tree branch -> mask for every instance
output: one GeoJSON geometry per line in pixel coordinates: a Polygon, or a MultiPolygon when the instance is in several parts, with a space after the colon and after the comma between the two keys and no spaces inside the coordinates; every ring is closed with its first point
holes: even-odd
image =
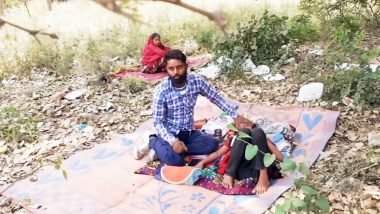
{"type": "Polygon", "coordinates": [[[52,9],[52,0],[47,0],[47,2],[48,10],[51,11],[52,9]]]}
{"type": "Polygon", "coordinates": [[[221,11],[209,12],[205,10],[201,9],[185,3],[180,0],[150,0],[153,1],[160,1],[176,5],[184,8],[189,10],[200,14],[207,17],[210,20],[215,22],[225,35],[226,35],[226,30],[225,30],[227,23],[225,19],[224,15],[221,11]]]}
{"type": "MultiPolygon", "coordinates": [[[[225,35],[226,35],[225,26],[226,28],[226,21],[224,17],[224,15],[221,11],[209,12],[205,10],[201,9],[185,3],[180,0],[145,0],[148,1],[159,1],[164,2],[178,6],[189,10],[200,14],[207,17],[210,20],[215,22],[225,35]]],[[[136,19],[134,15],[126,12],[122,10],[122,4],[117,4],[117,2],[124,2],[121,0],[91,0],[101,5],[105,8],[123,16],[134,21],[136,21],[142,23],[141,21],[136,19]]]]}
{"type": "Polygon", "coordinates": [[[0,16],[4,15],[4,5],[5,1],[4,0],[0,0],[0,16]]]}
{"type": "Polygon", "coordinates": [[[7,24],[11,26],[26,32],[35,37],[36,36],[39,34],[48,36],[53,39],[58,39],[58,37],[57,35],[53,33],[49,33],[43,32],[40,30],[34,30],[28,29],[19,25],[13,23],[5,20],[2,18],[0,18],[0,26],[7,24]]]}
{"type": "Polygon", "coordinates": [[[113,12],[123,16],[133,21],[141,23],[143,22],[137,19],[136,19],[134,15],[126,12],[122,10],[121,5],[118,5],[116,2],[119,0],[91,0],[94,2],[113,12]]]}

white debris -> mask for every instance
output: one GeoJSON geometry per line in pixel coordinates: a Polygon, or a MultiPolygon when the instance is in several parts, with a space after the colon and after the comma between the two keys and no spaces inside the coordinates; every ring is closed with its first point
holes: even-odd
{"type": "Polygon", "coordinates": [[[224,56],[220,56],[222,57],[219,57],[216,61],[220,66],[225,65],[230,66],[233,62],[233,60],[224,56]]]}
{"type": "MultiPolygon", "coordinates": [[[[347,70],[355,68],[359,68],[361,66],[358,64],[344,63],[340,65],[335,65],[334,68],[336,70],[347,70]]],[[[368,67],[370,68],[372,72],[376,72],[380,65],[376,64],[369,64],[368,67]]]]}
{"type": "Polygon", "coordinates": [[[70,100],[75,100],[75,99],[80,97],[84,95],[85,94],[87,90],[85,89],[78,89],[80,90],[76,90],[69,93],[64,96],[65,99],[70,100]]]}
{"type": "Polygon", "coordinates": [[[251,93],[251,91],[249,90],[244,90],[242,94],[240,95],[243,97],[248,97],[251,93]]]}
{"type": "Polygon", "coordinates": [[[336,70],[348,70],[354,68],[359,68],[359,66],[361,65],[357,64],[344,63],[340,65],[335,65],[334,68],[336,70]]]}
{"type": "Polygon", "coordinates": [[[378,64],[370,64],[369,67],[371,68],[372,72],[376,72],[379,68],[380,65],[378,64]]]}
{"type": "Polygon", "coordinates": [[[13,75],[11,76],[7,79],[3,79],[2,82],[2,84],[6,87],[8,87],[12,85],[16,82],[16,76],[13,75]]]}
{"type": "Polygon", "coordinates": [[[216,65],[209,65],[208,67],[202,68],[200,69],[199,74],[206,77],[207,78],[211,79],[215,79],[220,73],[220,68],[216,65]]]}
{"type": "Polygon", "coordinates": [[[291,64],[289,65],[295,64],[296,61],[294,57],[288,59],[284,62],[287,64],[291,64]]]}
{"type": "Polygon", "coordinates": [[[264,75],[269,73],[270,72],[270,68],[266,65],[260,65],[256,67],[257,68],[252,69],[253,74],[258,75],[264,75]]]}
{"type": "Polygon", "coordinates": [[[316,50],[312,50],[308,52],[308,55],[315,56],[322,56],[324,54],[324,50],[320,49],[314,49],[316,50]]]}
{"type": "Polygon", "coordinates": [[[153,114],[153,110],[149,109],[149,110],[142,111],[140,112],[140,116],[149,116],[153,114]]]}
{"type": "Polygon", "coordinates": [[[368,133],[368,144],[371,145],[380,145],[380,132],[378,131],[372,131],[368,133]]]}
{"type": "Polygon", "coordinates": [[[35,88],[41,88],[45,86],[45,83],[43,82],[37,81],[39,82],[34,82],[33,85],[35,88]]]}
{"type": "Polygon", "coordinates": [[[242,65],[243,70],[248,71],[252,71],[252,69],[256,68],[256,66],[252,61],[251,59],[246,59],[246,60],[242,65]]]}
{"type": "Polygon", "coordinates": [[[273,74],[275,75],[271,74],[266,74],[268,75],[264,75],[263,78],[265,81],[277,81],[285,79],[285,78],[286,77],[281,74],[273,74]]]}
{"type": "Polygon", "coordinates": [[[107,111],[115,107],[114,106],[110,101],[109,103],[107,100],[106,104],[103,105],[98,107],[98,110],[103,110],[107,111]]]}
{"type": "Polygon", "coordinates": [[[302,102],[303,101],[308,101],[315,100],[319,99],[322,95],[324,86],[323,83],[318,82],[314,82],[303,86],[300,88],[297,100],[302,102]]]}

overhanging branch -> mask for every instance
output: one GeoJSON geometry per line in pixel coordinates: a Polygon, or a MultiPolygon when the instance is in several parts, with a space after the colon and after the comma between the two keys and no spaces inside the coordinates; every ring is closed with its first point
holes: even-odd
{"type": "Polygon", "coordinates": [[[36,36],[39,34],[48,36],[53,39],[58,39],[58,36],[54,33],[47,33],[40,30],[35,30],[29,29],[13,23],[3,19],[4,18],[0,18],[0,26],[7,24],[11,26],[26,32],[35,37],[36,36]]]}
{"type": "Polygon", "coordinates": [[[226,30],[225,32],[226,25],[227,23],[223,14],[221,11],[209,12],[205,10],[201,9],[185,3],[180,0],[150,0],[153,1],[159,1],[168,3],[176,5],[184,8],[189,10],[200,14],[207,17],[210,20],[215,22],[225,35],[226,35],[226,30]]]}

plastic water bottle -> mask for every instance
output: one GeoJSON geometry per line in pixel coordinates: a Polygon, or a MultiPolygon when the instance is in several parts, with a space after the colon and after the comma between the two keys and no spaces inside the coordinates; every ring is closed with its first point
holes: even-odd
{"type": "Polygon", "coordinates": [[[220,129],[215,129],[214,132],[214,138],[218,141],[216,142],[221,143],[223,141],[222,130],[220,129]]]}

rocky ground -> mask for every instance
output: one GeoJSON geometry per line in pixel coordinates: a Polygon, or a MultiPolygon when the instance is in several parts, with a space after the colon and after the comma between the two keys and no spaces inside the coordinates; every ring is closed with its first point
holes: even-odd
{"type": "MultiPolygon", "coordinates": [[[[149,112],[154,84],[141,84],[128,80],[99,81],[98,75],[73,74],[63,77],[46,70],[34,70],[29,77],[20,77],[1,85],[0,95],[2,114],[1,126],[4,140],[0,141],[0,186],[4,187],[33,174],[42,166],[54,163],[61,158],[65,159],[79,151],[92,148],[96,143],[107,143],[112,133],[116,132],[120,134],[132,132],[144,121],[151,117],[149,112]],[[5,124],[13,124],[14,130],[4,130],[5,124]],[[78,98],[70,100],[70,92],[78,93],[78,98]],[[28,119],[17,121],[18,118],[28,119]],[[29,122],[29,128],[24,124],[29,122]]],[[[295,65],[287,65],[280,72],[288,78],[282,81],[272,82],[267,82],[256,77],[250,77],[245,80],[238,79],[232,80],[225,77],[210,81],[223,95],[244,102],[274,106],[301,105],[312,107],[322,107],[341,111],[335,134],[328,143],[324,152],[312,168],[312,172],[308,179],[312,184],[327,195],[330,201],[332,213],[378,213],[380,205],[380,169],[379,165],[380,157],[380,146],[369,145],[367,136],[370,131],[380,131],[380,107],[359,112],[342,104],[338,101],[333,103],[322,101],[317,101],[306,103],[300,103],[295,100],[301,83],[292,77],[295,65]]],[[[0,213],[24,213],[25,211],[16,203],[1,196],[0,201],[0,213]]],[[[289,191],[284,195],[297,193],[293,191],[289,191]]],[[[273,207],[268,213],[275,212],[273,207]]]]}

